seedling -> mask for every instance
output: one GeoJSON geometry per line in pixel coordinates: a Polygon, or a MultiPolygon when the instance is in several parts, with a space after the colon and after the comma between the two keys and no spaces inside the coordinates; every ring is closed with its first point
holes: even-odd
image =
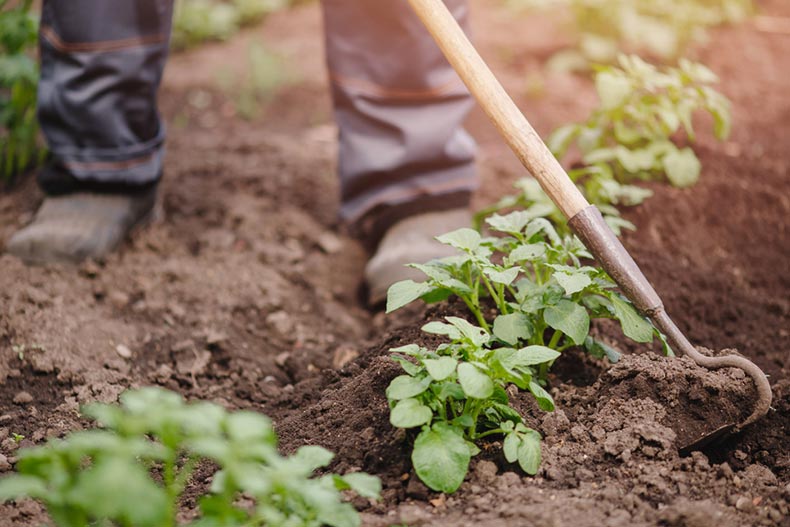
{"type": "Polygon", "coordinates": [[[492,435],[504,435],[505,458],[520,465],[528,474],[536,474],[540,463],[540,433],[525,426],[520,415],[509,404],[506,388],[511,384],[532,394],[541,410],[552,411],[555,404],[545,388],[549,368],[561,352],[577,345],[595,356],[618,360],[618,352],[589,334],[591,320],[603,317],[618,320],[625,335],[636,342],[650,342],[657,336],[671,353],[662,336],[616,289],[613,281],[603,270],[581,264],[581,260],[591,257],[576,237],[559,235],[547,218],[536,218],[528,211],[516,211],[504,216],[495,214],[486,219],[489,228],[502,236],[486,237],[467,227],[438,237],[439,241],[458,249],[461,255],[412,266],[426,274],[428,280],[420,283],[408,280],[393,284],[388,293],[387,312],[393,311],[419,298],[432,303],[455,295],[466,304],[477,325],[455,316],[423,326],[423,332],[446,336],[450,341],[431,350],[413,344],[391,350],[406,373],[394,379],[386,392],[391,408],[390,422],[398,428],[420,428],[411,457],[417,474],[434,491],[453,492],[461,485],[471,457],[479,451],[474,441],[492,435]],[[487,318],[491,306],[497,315],[487,318]]]}
{"type": "Polygon", "coordinates": [[[715,138],[723,140],[729,136],[731,125],[730,102],[710,86],[718,82],[718,77],[704,65],[681,59],[678,67],[657,68],[635,56],[621,55],[619,59],[620,68],[611,66],[599,67],[595,81],[601,104],[584,123],[562,126],[552,134],[547,145],[557,157],[562,159],[574,143],[582,154],[583,167],[570,171],[569,175],[582,184],[589,199],[594,203],[605,202],[616,203],[623,198],[629,201],[639,201],[639,195],[633,195],[632,189],[612,186],[637,180],[666,179],[676,187],[686,187],[694,184],[700,175],[701,164],[691,147],[678,148],[671,139],[681,132],[692,143],[696,136],[693,124],[694,112],[705,111],[713,118],[715,138]]]}
{"type": "Polygon", "coordinates": [[[269,420],[264,416],[251,412],[228,412],[218,405],[202,402],[186,404],[178,394],[157,388],[126,391],[121,397],[121,405],[93,404],[82,409],[85,415],[96,420],[105,428],[71,433],[65,439],[52,439],[43,446],[21,450],[16,467],[19,473],[0,480],[0,500],[31,497],[44,503],[53,521],[60,527],[83,527],[87,525],[116,525],[128,527],[175,527],[180,499],[197,464],[208,462],[219,467],[206,494],[199,498],[200,518],[185,525],[194,527],[278,525],[356,527],[360,520],[353,507],[340,499],[340,491],[351,490],[364,497],[376,498],[380,491],[380,480],[363,473],[311,477],[314,471],[329,464],[334,455],[319,446],[305,446],[288,458],[277,452],[276,436],[269,420]],[[238,499],[243,495],[253,502],[245,507],[238,499]]]}
{"type": "Polygon", "coordinates": [[[17,443],[19,443],[26,438],[24,437],[26,436],[16,433],[11,433],[11,436],[13,440],[17,443]]]}

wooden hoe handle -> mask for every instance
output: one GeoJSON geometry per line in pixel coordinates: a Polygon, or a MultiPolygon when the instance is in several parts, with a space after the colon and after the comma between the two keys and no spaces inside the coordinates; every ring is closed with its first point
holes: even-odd
{"type": "Polygon", "coordinates": [[[590,205],[488,67],[445,5],[442,0],[408,0],[449,61],[480,105],[493,122],[521,162],[539,182],[544,190],[569,220],[590,205]]]}

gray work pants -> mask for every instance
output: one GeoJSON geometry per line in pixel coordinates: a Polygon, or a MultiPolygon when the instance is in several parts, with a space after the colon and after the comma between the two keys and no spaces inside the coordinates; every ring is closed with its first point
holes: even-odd
{"type": "MultiPolygon", "coordinates": [[[[396,220],[419,211],[465,206],[476,183],[473,161],[475,145],[461,125],[471,106],[471,98],[405,0],[323,0],[327,57],[340,144],[338,169],[341,182],[341,217],[365,236],[374,237],[396,220]]],[[[67,192],[77,188],[133,188],[155,183],[162,174],[164,128],[156,108],[156,95],[167,56],[173,6],[172,0],[44,0],[41,30],[41,80],[39,88],[39,119],[54,159],[38,178],[46,192],[67,192]]],[[[460,21],[467,22],[466,0],[445,0],[460,21]]]]}

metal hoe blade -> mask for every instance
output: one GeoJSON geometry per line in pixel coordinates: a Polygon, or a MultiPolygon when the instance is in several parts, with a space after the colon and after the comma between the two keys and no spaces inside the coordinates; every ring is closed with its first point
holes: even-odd
{"type": "Polygon", "coordinates": [[[599,211],[594,206],[590,206],[577,214],[569,220],[569,225],[590,251],[642,314],[650,318],[654,324],[666,337],[674,350],[690,357],[696,364],[709,369],[716,369],[728,367],[739,368],[753,378],[758,394],[758,399],[752,412],[744,421],[723,426],[706,434],[689,445],[682,446],[681,451],[699,448],[715,440],[739,431],[763,417],[769,411],[772,400],[772,392],[767,378],[760,368],[744,357],[733,355],[710,357],[702,354],[692,345],[667,314],[661,299],[620,241],[609,228],[599,211]]]}

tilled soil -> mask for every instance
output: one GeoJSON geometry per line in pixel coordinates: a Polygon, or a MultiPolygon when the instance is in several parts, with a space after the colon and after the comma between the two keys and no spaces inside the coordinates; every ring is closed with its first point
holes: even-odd
{"type": "MultiPolygon", "coordinates": [[[[677,450],[694,431],[748,414],[754,389],[739,371],[706,372],[684,359],[664,359],[622,341],[609,326],[596,327],[613,344],[632,352],[613,367],[573,351],[557,364],[551,382],[558,409],[549,415],[538,410],[528,397],[514,397],[525,419],[544,434],[542,469],[530,478],[504,462],[497,441],[486,445],[457,495],[443,496],[428,491],[411,473],[408,434],[390,427],[384,389],[399,370],[387,357],[388,348],[423,338],[417,329],[424,321],[459,312],[457,306],[411,307],[393,317],[368,312],[359,299],[365,253],[335,222],[334,131],[321,61],[319,9],[314,4],[271,17],[261,29],[248,30],[230,41],[174,56],[167,70],[161,105],[170,125],[162,220],[136,235],[118,254],[77,267],[28,268],[6,254],[0,257],[0,472],[8,471],[16,449],[89,425],[77,416],[80,403],[113,400],[127,387],[157,384],[230,407],[260,410],[274,418],[285,452],[307,443],[325,445],[337,453],[334,470],[364,469],[382,477],[385,487],[381,503],[359,501],[365,525],[641,525],[686,526],[790,525],[790,346],[788,256],[790,93],[788,35],[760,32],[751,24],[716,30],[708,43],[693,52],[723,77],[721,88],[733,101],[734,133],[724,145],[702,138],[697,149],[705,167],[699,185],[683,191],[654,184],[655,196],[626,215],[639,227],[624,240],[692,342],[713,349],[735,348],[769,372],[775,396],[774,409],[763,422],[722,444],[682,457],[677,450]],[[244,71],[248,44],[258,38],[283,56],[291,77],[249,122],[234,117],[234,100],[218,77],[244,71]]],[[[541,134],[566,121],[582,118],[596,101],[590,80],[569,74],[541,73],[540,64],[563,44],[555,15],[516,16],[489,0],[475,1],[475,33],[483,52],[541,134]]],[[[511,182],[524,174],[480,112],[474,113],[469,126],[480,142],[482,187],[475,201],[481,205],[509,191],[511,182]]],[[[29,219],[41,197],[29,179],[0,196],[0,241],[29,219]]],[[[45,517],[37,504],[0,505],[0,526],[41,524],[45,517]]],[[[766,16],[790,16],[783,0],[762,2],[766,16]]]]}

